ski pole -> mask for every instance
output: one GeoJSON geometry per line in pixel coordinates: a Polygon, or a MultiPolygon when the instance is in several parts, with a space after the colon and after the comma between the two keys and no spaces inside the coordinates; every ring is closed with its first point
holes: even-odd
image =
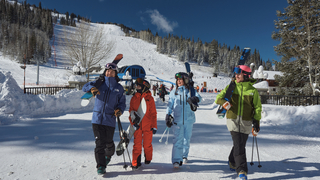
{"type": "Polygon", "coordinates": [[[168,128],[167,126],[164,132],[159,140],[159,142],[162,142],[162,139],[164,135],[168,129],[168,128]]]}
{"type": "Polygon", "coordinates": [[[252,155],[250,164],[251,166],[254,165],[253,160],[254,144],[254,137],[256,136],[253,136],[252,149],[252,155]]]}
{"type": "Polygon", "coordinates": [[[263,166],[260,165],[260,161],[259,154],[257,141],[257,137],[255,137],[256,145],[257,150],[258,162],[259,163],[258,167],[261,168],[263,166]]]}
{"type": "Polygon", "coordinates": [[[170,129],[168,129],[167,138],[165,144],[167,145],[168,144],[168,140],[169,134],[170,129]]]}
{"type": "Polygon", "coordinates": [[[124,152],[123,154],[124,164],[123,168],[125,168],[127,170],[128,165],[126,164],[124,152]]]}
{"type": "Polygon", "coordinates": [[[126,149],[128,154],[130,164],[132,164],[132,163],[128,149],[129,148],[126,149]]]}

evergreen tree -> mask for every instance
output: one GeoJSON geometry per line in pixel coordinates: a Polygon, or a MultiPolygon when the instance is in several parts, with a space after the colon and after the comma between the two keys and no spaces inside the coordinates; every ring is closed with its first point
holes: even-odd
{"type": "Polygon", "coordinates": [[[275,48],[275,50],[279,56],[282,56],[281,62],[276,63],[278,69],[283,72],[285,77],[277,79],[281,81],[280,85],[295,88],[299,86],[301,90],[305,85],[312,89],[313,95],[315,95],[315,89],[313,85],[314,83],[318,83],[316,76],[319,72],[319,65],[318,61],[319,57],[320,43],[319,29],[320,25],[319,23],[320,9],[320,4],[318,0],[288,0],[289,6],[285,8],[284,12],[277,11],[278,20],[274,22],[277,30],[279,31],[272,33],[272,38],[281,42],[275,48]]]}

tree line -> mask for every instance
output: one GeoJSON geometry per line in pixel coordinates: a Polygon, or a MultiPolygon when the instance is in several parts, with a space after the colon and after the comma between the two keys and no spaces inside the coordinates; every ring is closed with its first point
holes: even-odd
{"type": "Polygon", "coordinates": [[[53,26],[52,22],[51,11],[47,9],[42,9],[41,6],[38,8],[34,6],[30,6],[30,4],[26,4],[26,0],[21,4],[16,3],[18,2],[11,3],[4,0],[0,0],[0,20],[1,24],[0,33],[0,48],[4,56],[9,56],[17,60],[21,63],[32,63],[37,60],[40,60],[40,62],[46,62],[51,55],[51,49],[49,41],[53,34],[53,26]]]}
{"type": "MultiPolygon", "coordinates": [[[[242,53],[242,49],[238,46],[231,47],[225,44],[218,43],[217,39],[210,42],[202,42],[199,38],[196,42],[193,37],[192,39],[181,36],[180,37],[170,34],[168,36],[164,37],[159,36],[157,32],[154,36],[151,30],[134,31],[134,29],[126,27],[121,24],[120,27],[126,34],[128,36],[139,38],[150,43],[157,44],[157,52],[171,56],[175,56],[179,61],[186,62],[195,62],[200,65],[207,64],[213,67],[213,73],[223,73],[231,75],[240,58],[242,53]]],[[[254,49],[251,54],[246,63],[248,66],[252,63],[254,63],[256,67],[263,65],[265,70],[273,70],[272,65],[272,61],[268,59],[267,61],[263,61],[258,50],[254,49]]]]}

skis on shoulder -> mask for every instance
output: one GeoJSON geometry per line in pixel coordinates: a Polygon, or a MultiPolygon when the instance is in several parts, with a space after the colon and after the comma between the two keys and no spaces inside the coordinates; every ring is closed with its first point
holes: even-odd
{"type": "MultiPolygon", "coordinates": [[[[224,94],[224,99],[229,102],[231,101],[231,98],[234,90],[236,86],[235,80],[235,76],[233,75],[232,81],[230,83],[227,90],[225,96],[224,94]]],[[[244,48],[244,49],[240,58],[239,61],[238,65],[244,65],[250,54],[250,48],[244,48]]],[[[219,119],[220,119],[224,118],[226,113],[226,109],[225,109],[220,105],[216,113],[217,114],[219,119]]]]}
{"type": "MultiPolygon", "coordinates": [[[[93,95],[91,92],[86,92],[81,98],[81,106],[84,107],[88,105],[92,99],[93,95]]],[[[104,77],[105,75],[103,74],[102,73],[96,81],[94,85],[94,86],[98,88],[99,87],[101,86],[104,81],[104,77]]],[[[112,63],[117,64],[118,64],[123,57],[123,54],[118,54],[115,58],[112,63]]]]}
{"type": "MultiPolygon", "coordinates": [[[[187,62],[185,62],[185,65],[186,71],[189,77],[189,81],[188,84],[190,91],[190,97],[191,97],[195,96],[195,92],[193,78],[192,80],[193,74],[191,71],[190,64],[187,62]]],[[[192,103],[191,101],[187,100],[187,101],[190,105],[190,107],[192,111],[196,111],[198,106],[198,103],[192,103]]]]}

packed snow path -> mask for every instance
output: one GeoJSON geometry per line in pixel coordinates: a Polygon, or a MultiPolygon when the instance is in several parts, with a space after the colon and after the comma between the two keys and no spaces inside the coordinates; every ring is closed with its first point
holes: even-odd
{"type": "MultiPolygon", "coordinates": [[[[177,170],[172,167],[171,160],[172,138],[170,131],[169,143],[165,146],[166,135],[161,144],[159,140],[166,127],[164,119],[167,104],[162,102],[155,96],[158,114],[158,131],[153,140],[153,159],[150,165],[145,165],[142,156],[142,168],[134,172],[129,168],[125,170],[122,156],[114,155],[105,175],[101,176],[97,175],[93,151],[95,146],[91,123],[91,109],[84,113],[58,114],[53,117],[38,117],[18,122],[14,124],[0,126],[0,180],[19,179],[29,180],[58,179],[101,179],[105,178],[124,179],[236,179],[236,174],[230,171],[227,165],[227,160],[232,144],[231,136],[226,127],[224,119],[218,119],[215,114],[217,106],[213,105],[214,95],[207,93],[200,93],[204,99],[196,113],[197,120],[194,126],[188,163],[177,170]]],[[[252,144],[251,134],[247,143],[247,155],[249,170],[248,179],[320,179],[319,147],[320,137],[305,137],[284,132],[274,131],[274,127],[262,125],[261,132],[258,136],[259,151],[262,168],[258,168],[256,148],[254,150],[254,165],[250,167],[252,144]]],[[[127,110],[121,117],[124,129],[129,125],[127,110]]],[[[117,129],[114,138],[116,144],[120,141],[117,129]]],[[[133,142],[129,148],[131,154],[133,142]]],[[[126,155],[127,165],[129,163],[126,155]]]]}

